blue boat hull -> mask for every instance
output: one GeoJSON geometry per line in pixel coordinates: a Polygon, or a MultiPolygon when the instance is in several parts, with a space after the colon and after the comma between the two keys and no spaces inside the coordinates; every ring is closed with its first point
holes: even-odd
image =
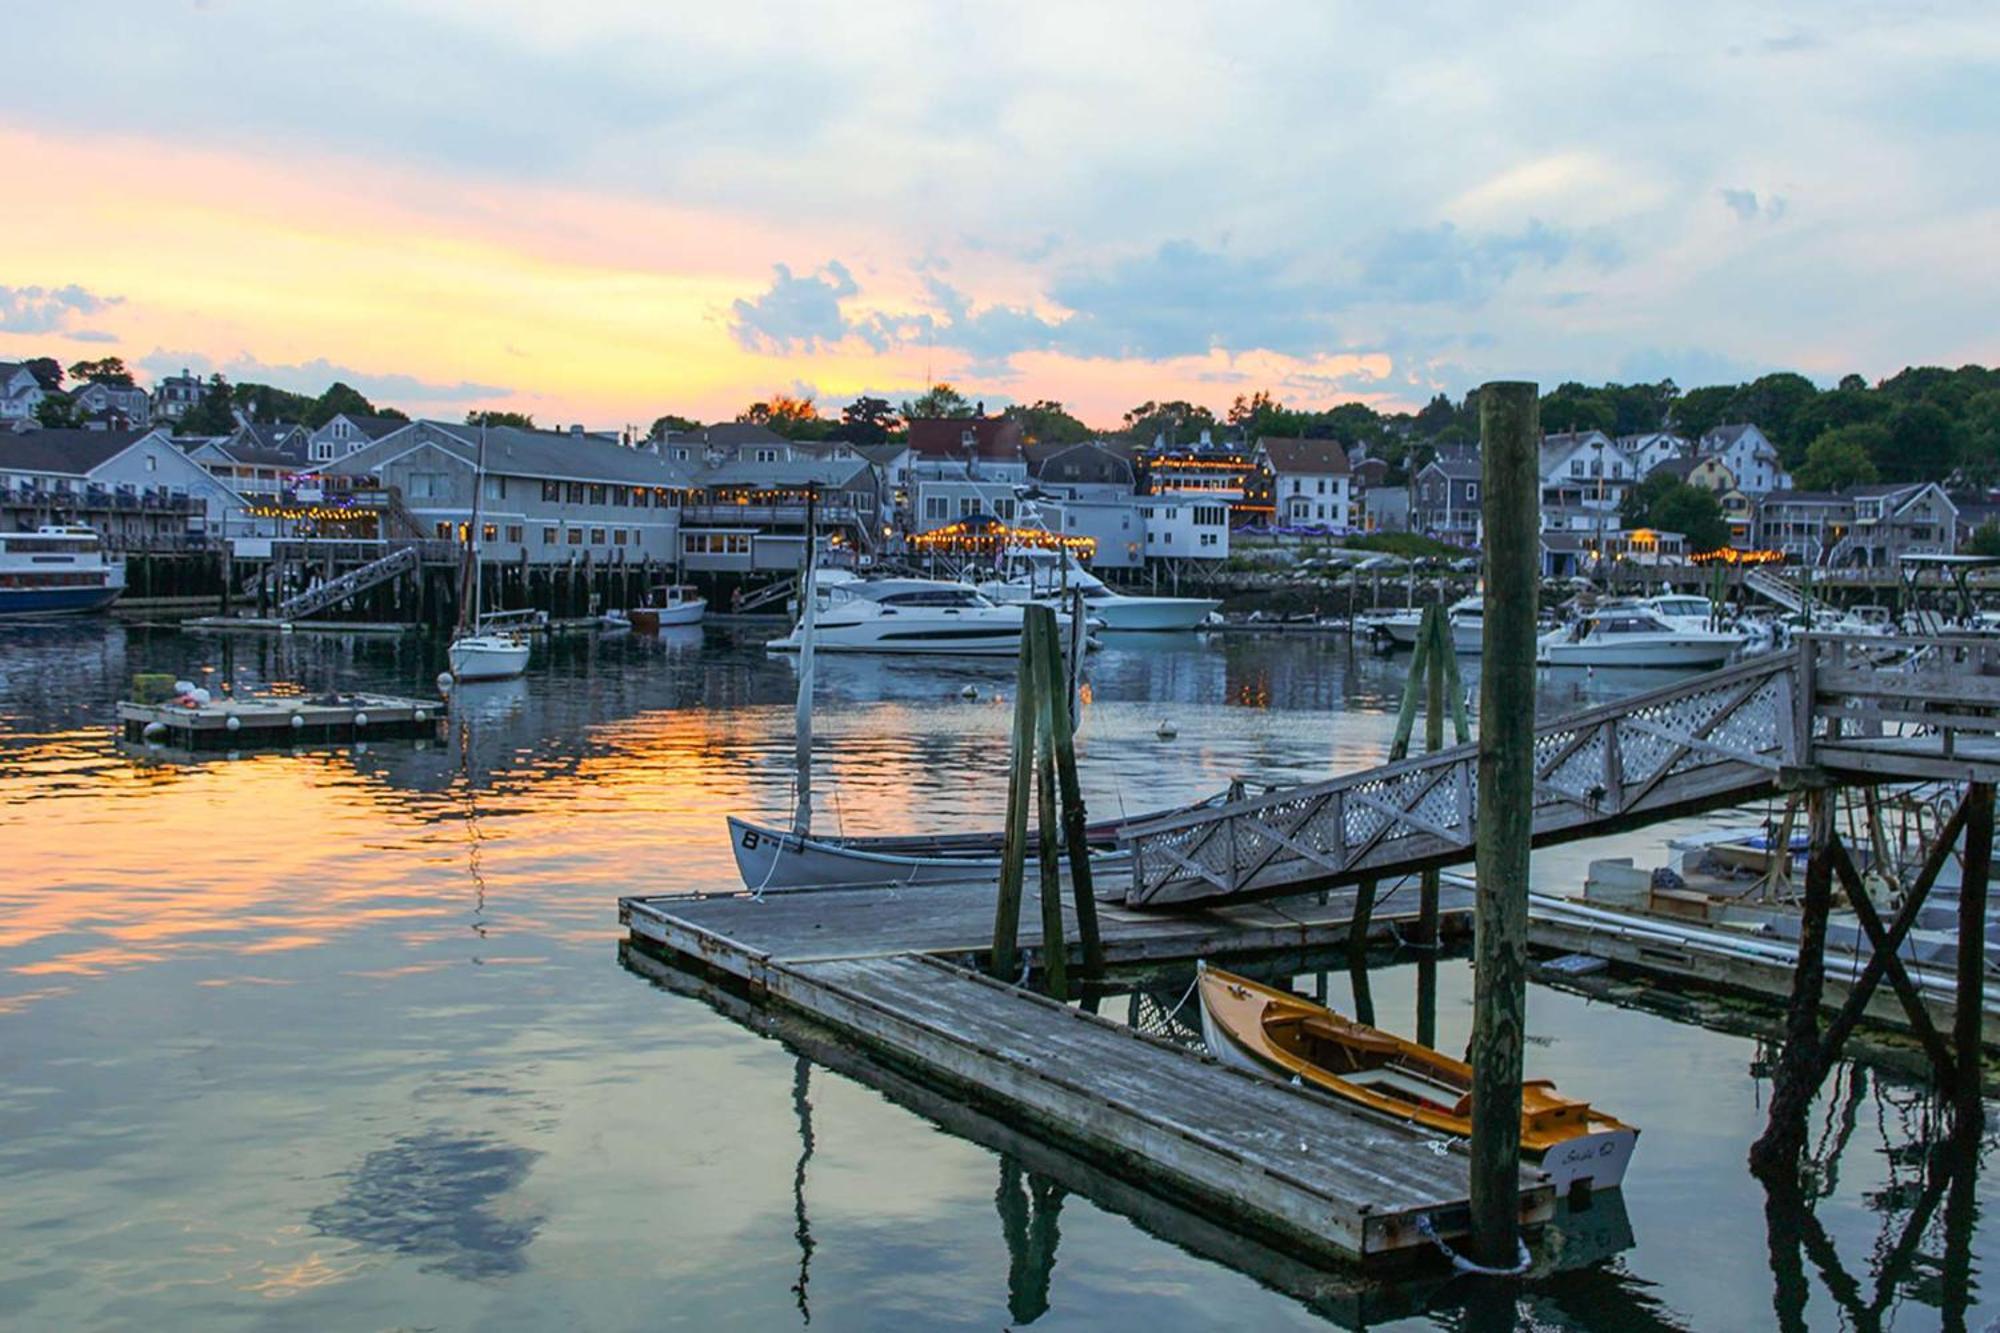
{"type": "Polygon", "coordinates": [[[83,614],[104,609],[117,599],[124,589],[112,587],[0,588],[0,617],[49,616],[83,614]]]}

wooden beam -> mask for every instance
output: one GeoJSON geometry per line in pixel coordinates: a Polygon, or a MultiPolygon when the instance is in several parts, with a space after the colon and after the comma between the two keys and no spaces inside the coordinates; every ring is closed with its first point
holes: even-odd
{"type": "Polygon", "coordinates": [[[1981,1078],[1985,924],[1993,838],[1995,791],[1990,783],[1973,783],[1967,794],[1966,846],[1959,902],[1954,1037],[1959,1074],[1954,1098],[1960,1126],[1969,1129],[1982,1123],[1981,1078]]]}
{"type": "MultiPolygon", "coordinates": [[[[1885,974],[1909,1018],[1910,1025],[1931,1058],[1940,1084],[1949,1087],[1957,1084],[1956,1071],[1952,1055],[1932,1020],[1922,997],[1885,930],[1855,866],[1842,841],[1836,836],[1828,847],[1832,863],[1871,947],[1870,968],[1880,959],[1879,977],[1885,974]]],[[[1823,1048],[1820,1062],[1823,1069],[1832,1063],[1823,1048]]]]}
{"type": "Polygon", "coordinates": [[[1006,814],[990,966],[995,977],[1009,981],[1014,978],[1025,870],[1027,821],[1034,770],[1035,712],[1032,705],[1037,681],[1024,631],[1019,659],[1006,814]]]}
{"type": "Polygon", "coordinates": [[[1076,656],[1067,673],[1052,634],[1043,657],[1044,676],[1052,706],[1053,753],[1058,779],[1064,837],[1070,868],[1070,884],[1086,976],[1101,976],[1105,965],[1087,837],[1088,817],[1078,775],[1074,743],[1076,690],[1084,645],[1075,627],[1081,624],[1083,594],[1077,589],[1072,606],[1071,652],[1076,656]]]}
{"type": "Polygon", "coordinates": [[[1829,847],[1832,840],[1832,802],[1830,789],[1816,786],[1806,792],[1810,838],[1799,947],[1787,1017],[1785,1041],[1774,1077],[1774,1092],[1766,1130],[1751,1148],[1750,1163],[1753,1172],[1772,1179],[1794,1171],[1804,1135],[1804,1118],[1818,1086],[1821,1069],[1819,1014],[1824,985],[1824,952],[1833,873],[1829,847]]]}

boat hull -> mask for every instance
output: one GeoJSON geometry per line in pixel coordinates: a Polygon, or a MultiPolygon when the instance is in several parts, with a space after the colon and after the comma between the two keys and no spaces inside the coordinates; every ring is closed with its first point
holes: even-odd
{"type": "Polygon", "coordinates": [[[1090,600],[1087,605],[1090,616],[1102,623],[1103,630],[1114,632],[1170,632],[1193,630],[1205,624],[1209,615],[1221,605],[1219,600],[1116,595],[1090,600]]]}
{"type": "Polygon", "coordinates": [[[1550,666],[1665,668],[1718,666],[1726,662],[1743,644],[1736,638],[1713,640],[1690,636],[1686,638],[1663,638],[1644,643],[1547,643],[1542,650],[1542,659],[1550,666]]]}
{"type": "Polygon", "coordinates": [[[37,618],[87,614],[105,609],[118,599],[123,590],[122,586],[0,589],[0,618],[29,617],[37,618]]]}
{"type": "Polygon", "coordinates": [[[452,676],[460,682],[498,680],[520,676],[525,670],[530,654],[530,647],[525,643],[490,642],[480,638],[460,640],[451,644],[448,650],[448,659],[452,676]]]}
{"type": "MultiPolygon", "coordinates": [[[[739,875],[747,887],[755,891],[795,891],[876,885],[957,883],[997,875],[1001,858],[990,850],[976,849],[957,855],[921,855],[871,850],[834,841],[803,837],[762,826],[731,816],[727,820],[739,875]]],[[[1106,873],[1129,866],[1129,856],[1121,852],[1092,854],[1092,870],[1106,873]]]]}
{"type": "MultiPolygon", "coordinates": [[[[817,632],[814,647],[818,653],[866,653],[912,655],[1017,657],[1021,648],[1019,628],[1004,629],[967,633],[960,637],[895,637],[891,635],[872,635],[866,638],[844,638],[823,629],[817,632]]],[[[799,650],[798,637],[795,632],[784,638],[767,642],[766,649],[778,652],[795,652],[799,650]]]]}

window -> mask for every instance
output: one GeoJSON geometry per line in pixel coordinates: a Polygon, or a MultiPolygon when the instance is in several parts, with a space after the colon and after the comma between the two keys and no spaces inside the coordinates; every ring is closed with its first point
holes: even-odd
{"type": "Polygon", "coordinates": [[[623,487],[612,487],[610,491],[610,499],[614,507],[627,507],[630,502],[630,493],[623,487]]]}
{"type": "Polygon", "coordinates": [[[1200,536],[1200,545],[1204,547],[1211,547],[1218,544],[1218,536],[1214,533],[1202,533],[1200,536]]]}
{"type": "Polygon", "coordinates": [[[996,516],[1011,523],[1015,516],[1015,501],[1011,499],[1000,499],[995,502],[996,516]]]}
{"type": "Polygon", "coordinates": [[[1292,482],[1292,489],[1291,493],[1295,495],[1303,494],[1302,483],[1302,479],[1294,478],[1292,482]]]}
{"type": "Polygon", "coordinates": [[[960,517],[968,517],[980,512],[980,504],[977,498],[971,497],[961,497],[959,501],[958,510],[960,517]]]}
{"type": "Polygon", "coordinates": [[[583,530],[579,528],[568,528],[567,533],[567,545],[578,546],[582,544],[584,535],[583,530]]]}
{"type": "Polygon", "coordinates": [[[542,531],[542,545],[558,545],[559,529],[553,526],[543,526],[542,531]]]}
{"type": "Polygon", "coordinates": [[[524,531],[521,525],[508,525],[506,529],[506,541],[512,544],[521,544],[524,540],[524,531]]]}
{"type": "Polygon", "coordinates": [[[572,504],[583,504],[585,497],[585,489],[582,483],[571,482],[566,484],[565,491],[565,502],[572,504]]]}
{"type": "Polygon", "coordinates": [[[498,536],[497,525],[488,523],[482,525],[481,541],[488,543],[495,542],[498,536]]]}
{"type": "Polygon", "coordinates": [[[778,451],[774,448],[760,448],[755,451],[755,461],[760,464],[776,463],[778,459],[778,451]]]}
{"type": "Polygon", "coordinates": [[[1580,460],[1572,460],[1570,463],[1570,477],[1579,478],[1584,475],[1584,463],[1580,460]]]}
{"type": "Polygon", "coordinates": [[[449,497],[449,486],[445,474],[433,472],[413,472],[408,474],[409,482],[408,493],[411,499],[439,499],[449,497]]]}
{"type": "Polygon", "coordinates": [[[158,468],[158,457],[149,453],[145,458],[145,470],[149,472],[157,472],[158,468]]]}
{"type": "Polygon", "coordinates": [[[627,530],[622,528],[617,528],[612,531],[613,544],[617,546],[623,546],[627,545],[627,530]]]}
{"type": "Polygon", "coordinates": [[[607,488],[601,484],[594,484],[589,487],[588,495],[589,495],[588,503],[599,506],[604,505],[607,500],[606,492],[607,488]]]}
{"type": "Polygon", "coordinates": [[[505,496],[505,478],[500,476],[488,476],[484,479],[482,494],[486,500],[503,500],[505,496]]]}
{"type": "Polygon", "coordinates": [[[961,445],[969,449],[975,446],[976,442],[976,432],[970,429],[966,429],[961,432],[961,445]]]}
{"type": "Polygon", "coordinates": [[[328,462],[333,460],[334,452],[331,443],[325,442],[314,442],[311,449],[311,456],[314,462],[328,462]]]}
{"type": "Polygon", "coordinates": [[[1325,478],[1320,478],[1317,482],[1317,493],[1321,495],[1326,494],[1327,488],[1327,483],[1325,478]]]}
{"type": "Polygon", "coordinates": [[[651,502],[651,494],[646,487],[633,487],[630,491],[630,502],[633,507],[642,508],[648,507],[651,502]]]}
{"type": "Polygon", "coordinates": [[[1467,483],[1465,487],[1465,494],[1467,502],[1472,502],[1478,499],[1478,483],[1467,483]]]}
{"type": "Polygon", "coordinates": [[[925,517],[927,521],[934,520],[945,520],[948,516],[948,500],[943,497],[934,496],[925,498],[925,517]]]}
{"type": "Polygon", "coordinates": [[[542,500],[547,503],[560,503],[562,499],[562,483],[551,480],[543,480],[541,484],[542,500]]]}
{"type": "Polygon", "coordinates": [[[600,546],[605,544],[605,529],[601,528],[592,528],[590,531],[590,544],[600,546]]]}
{"type": "Polygon", "coordinates": [[[337,440],[347,440],[352,433],[350,424],[343,419],[333,422],[331,432],[333,438],[337,440]]]}
{"type": "Polygon", "coordinates": [[[435,525],[435,534],[438,540],[450,540],[452,536],[451,525],[448,521],[438,521],[435,525]]]}
{"type": "Polygon", "coordinates": [[[672,458],[676,461],[688,462],[689,456],[689,449],[678,447],[672,450],[672,458]]]}

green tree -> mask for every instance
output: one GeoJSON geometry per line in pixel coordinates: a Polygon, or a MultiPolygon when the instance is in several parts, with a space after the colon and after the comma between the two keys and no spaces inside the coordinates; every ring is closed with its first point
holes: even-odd
{"type": "Polygon", "coordinates": [[[863,395],[841,409],[841,424],[830,433],[829,438],[838,438],[856,444],[877,444],[886,442],[900,425],[893,406],[887,399],[863,395]]]}
{"type": "Polygon", "coordinates": [[[684,432],[700,430],[700,423],[692,419],[672,414],[664,414],[654,420],[649,430],[650,437],[657,439],[662,438],[669,432],[684,432]]]}
{"type": "Polygon", "coordinates": [[[1799,457],[1807,440],[1801,438],[1794,419],[1819,393],[1817,387],[1803,376],[1792,372],[1779,372],[1763,376],[1744,386],[1730,399],[1729,420],[1756,424],[1778,448],[1782,458],[1799,457]]]}
{"type": "Polygon", "coordinates": [[[1426,438],[1435,438],[1443,432],[1457,424],[1457,411],[1448,396],[1439,392],[1415,416],[1413,424],[1418,433],[1426,438]]]}
{"type": "Polygon", "coordinates": [[[1541,398],[1541,421],[1544,431],[1551,433],[1596,430],[1614,433],[1617,423],[1615,409],[1599,391],[1579,383],[1567,382],[1541,398]]]}
{"type": "Polygon", "coordinates": [[[1878,456],[1878,466],[1885,479],[1895,481],[1943,480],[1956,464],[1959,452],[1957,425],[1945,409],[1927,399],[1901,407],[1889,421],[1889,447],[1886,454],[1878,456]]]}
{"type": "Polygon", "coordinates": [[[467,411],[464,424],[468,426],[511,427],[527,430],[536,429],[532,415],[504,410],[475,410],[467,411]]]}
{"type": "Polygon", "coordinates": [[[975,415],[975,405],[949,383],[939,382],[922,395],[901,405],[901,414],[904,420],[950,418],[968,418],[975,415]]]}
{"type": "Polygon", "coordinates": [[[251,419],[260,422],[297,422],[305,420],[315,404],[312,397],[257,382],[238,382],[231,389],[232,402],[251,419]]]}
{"type": "Polygon", "coordinates": [[[1875,458],[1882,457],[1889,447],[1889,431],[1882,424],[1858,423],[1832,429],[1822,434],[1807,447],[1804,460],[1795,472],[1795,484],[1802,489],[1828,491],[1871,483],[1879,478],[1875,458]]]}
{"type": "Polygon", "coordinates": [[[1694,552],[1715,550],[1729,545],[1730,531],[1716,494],[1702,487],[1677,482],[1654,502],[1649,512],[1647,526],[1664,531],[1679,532],[1684,536],[1688,550],[1694,552]]]}
{"type": "Polygon", "coordinates": [[[824,438],[828,426],[820,419],[814,400],[809,396],[794,396],[778,392],[768,400],[754,403],[736,416],[737,422],[762,425],[785,438],[803,440],[824,438]]]}
{"type": "Polygon", "coordinates": [[[337,415],[362,416],[387,415],[377,411],[373,404],[357,390],[344,382],[336,381],[315,400],[305,415],[304,424],[316,428],[325,424],[337,415]]]}
{"type": "Polygon", "coordinates": [[[2000,556],[2000,523],[1990,520],[1972,532],[1964,548],[1965,553],[1987,557],[2000,556]]]}
{"type": "Polygon", "coordinates": [[[63,370],[59,362],[53,357],[42,356],[25,360],[22,364],[35,378],[39,386],[47,393],[53,393],[61,390],[64,376],[63,370]]]}
{"type": "Polygon", "coordinates": [[[71,365],[68,372],[71,379],[80,382],[100,383],[120,387],[131,387],[134,383],[133,377],[121,358],[113,355],[96,360],[79,360],[71,365]]]}
{"type": "Polygon", "coordinates": [[[1849,373],[1841,378],[1838,384],[1838,390],[1845,392],[1865,392],[1869,386],[1864,377],[1855,373],[1849,373]]]}
{"type": "Polygon", "coordinates": [[[1198,440],[1201,430],[1213,431],[1217,424],[1211,409],[1182,400],[1164,402],[1147,401],[1124,414],[1124,434],[1135,443],[1148,446],[1156,437],[1163,437],[1169,446],[1198,440]]]}
{"type": "Polygon", "coordinates": [[[217,436],[230,434],[237,427],[233,413],[230,387],[220,374],[212,374],[200,401],[184,414],[176,426],[176,434],[217,436]]]}
{"type": "Polygon", "coordinates": [[[78,426],[73,405],[68,397],[58,392],[44,397],[36,408],[36,419],[44,429],[69,429],[78,426]]]}
{"type": "Polygon", "coordinates": [[[1039,400],[1031,404],[1011,406],[1003,410],[1002,416],[1020,423],[1025,441],[1032,443],[1068,444],[1079,443],[1092,438],[1094,433],[1079,419],[1067,412],[1062,403],[1052,400],[1039,400]]]}
{"type": "Polygon", "coordinates": [[[1697,440],[1725,421],[1731,401],[1739,391],[1739,385],[1718,385],[1688,390],[1673,403],[1670,416],[1673,429],[1687,438],[1697,440]]]}

